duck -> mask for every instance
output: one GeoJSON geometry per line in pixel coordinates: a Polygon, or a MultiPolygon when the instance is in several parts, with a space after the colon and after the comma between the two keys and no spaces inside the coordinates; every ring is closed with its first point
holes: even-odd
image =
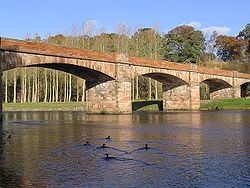
{"type": "Polygon", "coordinates": [[[108,153],[105,154],[105,159],[111,159],[115,157],[110,157],[108,153]]]}
{"type": "Polygon", "coordinates": [[[106,146],[105,145],[107,144],[103,144],[101,147],[101,148],[105,148],[106,146]]]}
{"type": "Polygon", "coordinates": [[[109,137],[106,137],[106,139],[111,139],[111,136],[107,136],[109,137]]]}
{"type": "Polygon", "coordinates": [[[89,141],[87,139],[84,145],[90,145],[89,141]]]}
{"type": "Polygon", "coordinates": [[[147,144],[146,143],[144,149],[148,150],[149,148],[147,144]]]}

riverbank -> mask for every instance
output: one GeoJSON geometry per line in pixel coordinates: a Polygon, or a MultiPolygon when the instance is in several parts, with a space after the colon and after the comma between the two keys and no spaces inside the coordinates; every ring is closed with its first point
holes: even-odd
{"type": "Polygon", "coordinates": [[[250,98],[240,98],[236,99],[227,99],[213,100],[201,101],[201,105],[200,109],[203,110],[246,110],[250,109],[250,98]]]}
{"type": "Polygon", "coordinates": [[[85,111],[86,105],[86,103],[84,102],[62,102],[46,103],[42,102],[40,103],[3,103],[3,111],[85,111]]]}
{"type": "MultiPolygon", "coordinates": [[[[84,102],[64,102],[50,103],[46,103],[40,102],[42,103],[4,103],[3,106],[3,110],[6,111],[85,111],[86,107],[86,103],[84,102]]],[[[237,99],[231,99],[211,100],[201,101],[201,105],[200,109],[203,110],[243,110],[250,109],[250,98],[244,99],[246,98],[241,98],[237,99]]],[[[136,101],[132,103],[132,107],[133,111],[163,111],[162,100],[150,100],[148,101],[136,101]]]]}

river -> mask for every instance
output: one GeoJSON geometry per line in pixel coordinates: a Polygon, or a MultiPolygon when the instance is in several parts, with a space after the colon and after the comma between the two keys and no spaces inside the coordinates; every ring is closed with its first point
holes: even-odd
{"type": "Polygon", "coordinates": [[[1,126],[0,153],[0,187],[250,187],[250,111],[208,111],[206,112],[178,112],[156,113],[137,113],[130,115],[87,115],[81,112],[4,112],[4,121],[1,126]],[[104,158],[107,152],[113,158],[109,159],[104,158]],[[106,144],[104,148],[101,147],[104,142],[106,144]],[[148,150],[143,147],[148,144],[148,150]],[[112,139],[105,139],[108,135],[112,139]],[[89,144],[84,143],[88,140],[89,144]]]}

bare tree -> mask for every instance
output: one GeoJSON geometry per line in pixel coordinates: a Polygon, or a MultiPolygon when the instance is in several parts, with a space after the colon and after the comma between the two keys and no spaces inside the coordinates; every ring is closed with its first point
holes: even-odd
{"type": "Polygon", "coordinates": [[[87,45],[87,49],[90,49],[90,44],[91,38],[94,34],[96,30],[96,21],[92,20],[88,20],[90,21],[85,22],[82,27],[82,35],[86,37],[87,45]]]}

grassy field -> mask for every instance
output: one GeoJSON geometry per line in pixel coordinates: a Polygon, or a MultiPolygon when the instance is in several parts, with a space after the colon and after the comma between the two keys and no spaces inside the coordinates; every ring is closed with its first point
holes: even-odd
{"type": "MultiPolygon", "coordinates": [[[[6,111],[85,111],[86,107],[86,103],[84,102],[59,102],[57,103],[4,103],[3,106],[3,110],[6,111]]],[[[250,99],[240,98],[238,99],[227,99],[217,100],[201,101],[201,110],[241,110],[250,109],[250,99]]],[[[133,111],[158,111],[163,110],[162,101],[163,100],[151,100],[149,101],[136,101],[132,103],[132,107],[133,111]]]]}
{"type": "Polygon", "coordinates": [[[250,109],[250,100],[248,97],[247,99],[243,98],[238,98],[240,99],[224,99],[218,100],[202,101],[201,104],[201,110],[241,110],[250,109]]]}
{"type": "Polygon", "coordinates": [[[59,102],[57,103],[4,103],[3,106],[3,110],[6,111],[84,111],[85,109],[86,104],[83,102],[59,102]]]}

